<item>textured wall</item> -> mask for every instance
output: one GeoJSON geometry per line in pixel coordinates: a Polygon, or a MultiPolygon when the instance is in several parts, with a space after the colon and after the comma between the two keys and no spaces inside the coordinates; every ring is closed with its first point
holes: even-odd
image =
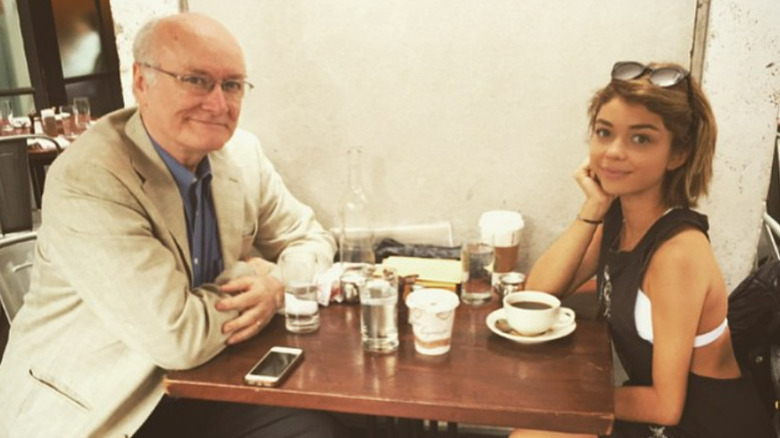
{"type": "MultiPolygon", "coordinates": [[[[526,269],[574,217],[583,198],[570,175],[587,153],[585,108],[592,92],[607,81],[612,63],[617,60],[666,60],[688,64],[693,39],[696,0],[661,0],[653,2],[602,0],[596,8],[591,2],[490,0],[482,2],[423,1],[299,0],[240,1],[228,8],[217,0],[188,0],[190,10],[207,13],[228,24],[245,46],[252,80],[258,87],[246,98],[241,125],[257,134],[296,195],[314,207],[326,226],[337,226],[337,203],[345,185],[344,167],[347,148],[361,146],[364,150],[364,178],[376,204],[380,226],[451,221],[457,234],[476,223],[480,212],[499,207],[522,212],[528,222],[521,245],[521,266],[526,269]]],[[[772,62],[779,62],[777,38],[780,28],[768,19],[779,16],[780,2],[766,0],[714,1],[703,74],[705,87],[711,95],[721,131],[712,196],[702,207],[712,218],[715,250],[731,285],[749,269],[757,239],[761,205],[766,192],[779,84],[772,62]]],[[[151,14],[177,9],[178,3],[113,1],[120,42],[151,14]]],[[[121,53],[124,69],[131,59],[121,53]]]]}
{"type": "Polygon", "coordinates": [[[491,0],[487,2],[455,2],[444,0],[342,1],[274,0],[245,4],[240,8],[223,8],[213,0],[189,0],[191,10],[206,12],[227,23],[244,43],[257,89],[246,100],[243,125],[258,134],[296,194],[314,206],[328,227],[337,224],[337,200],[345,185],[343,168],[347,147],[364,147],[365,178],[376,202],[380,225],[452,221],[456,234],[476,223],[481,211],[503,207],[520,211],[528,221],[521,252],[524,267],[529,265],[576,213],[583,198],[570,176],[587,153],[585,108],[592,91],[607,82],[613,61],[620,59],[688,61],[696,1],[631,2],[604,0],[597,9],[589,2],[491,0]]]}
{"type": "Polygon", "coordinates": [[[128,107],[135,102],[132,92],[132,42],[137,31],[150,17],[168,15],[179,11],[179,0],[111,0],[111,10],[114,23],[116,41],[120,64],[120,70],[124,101],[128,107]]]}
{"type": "Polygon", "coordinates": [[[767,195],[780,98],[780,2],[773,0],[712,0],[704,68],[704,86],[711,100],[720,127],[715,172],[709,201],[703,207],[710,215],[712,241],[722,269],[731,288],[751,270],[757,245],[764,201],[767,195]]]}

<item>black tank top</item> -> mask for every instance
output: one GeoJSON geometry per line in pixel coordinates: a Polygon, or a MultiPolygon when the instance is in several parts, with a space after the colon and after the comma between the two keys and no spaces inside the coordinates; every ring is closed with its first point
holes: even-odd
{"type": "MultiPolygon", "coordinates": [[[[635,247],[629,251],[619,251],[619,235],[623,221],[619,198],[613,204],[605,217],[597,274],[597,285],[600,303],[600,313],[607,321],[616,352],[630,380],[625,385],[651,386],[652,380],[653,344],[639,337],[634,316],[636,299],[649,263],[658,247],[683,229],[692,227],[707,235],[708,223],[706,216],[686,208],[671,209],[654,223],[635,247]]],[[[733,379],[713,379],[689,373],[688,387],[683,415],[678,425],[665,427],[617,421],[611,437],[724,438],[763,438],[774,437],[768,414],[761,406],[751,381],[745,378],[733,379]]]]}

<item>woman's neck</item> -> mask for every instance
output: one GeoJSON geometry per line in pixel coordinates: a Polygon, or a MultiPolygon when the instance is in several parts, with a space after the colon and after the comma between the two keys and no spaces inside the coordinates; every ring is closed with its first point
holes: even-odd
{"type": "Polygon", "coordinates": [[[623,219],[623,224],[620,235],[620,250],[631,250],[638,244],[649,229],[668,209],[668,208],[659,201],[655,202],[648,202],[645,200],[641,202],[635,202],[621,199],[621,207],[623,219]]]}

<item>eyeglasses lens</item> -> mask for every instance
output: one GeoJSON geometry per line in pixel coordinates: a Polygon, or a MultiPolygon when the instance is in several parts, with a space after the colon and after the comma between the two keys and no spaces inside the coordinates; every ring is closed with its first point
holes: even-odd
{"type": "Polygon", "coordinates": [[[685,75],[681,70],[670,68],[661,68],[652,72],[649,78],[650,82],[658,86],[663,87],[670,87],[675,85],[681,81],[685,75]]]}

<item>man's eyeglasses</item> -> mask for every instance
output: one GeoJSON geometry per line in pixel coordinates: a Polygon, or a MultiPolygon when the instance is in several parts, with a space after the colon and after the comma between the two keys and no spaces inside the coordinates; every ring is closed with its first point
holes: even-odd
{"type": "Polygon", "coordinates": [[[614,64],[611,75],[612,79],[627,81],[637,78],[649,72],[648,78],[649,82],[657,86],[664,88],[672,87],[688,77],[690,72],[677,67],[662,67],[654,69],[637,62],[618,62],[614,64]]]}
{"type": "Polygon", "coordinates": [[[202,74],[188,73],[190,74],[177,74],[147,63],[140,63],[141,66],[146,67],[175,78],[179,84],[192,93],[198,95],[205,95],[213,91],[217,83],[226,97],[236,100],[240,100],[248,90],[254,89],[254,85],[245,80],[236,78],[230,79],[225,79],[218,81],[210,76],[202,74]]]}

